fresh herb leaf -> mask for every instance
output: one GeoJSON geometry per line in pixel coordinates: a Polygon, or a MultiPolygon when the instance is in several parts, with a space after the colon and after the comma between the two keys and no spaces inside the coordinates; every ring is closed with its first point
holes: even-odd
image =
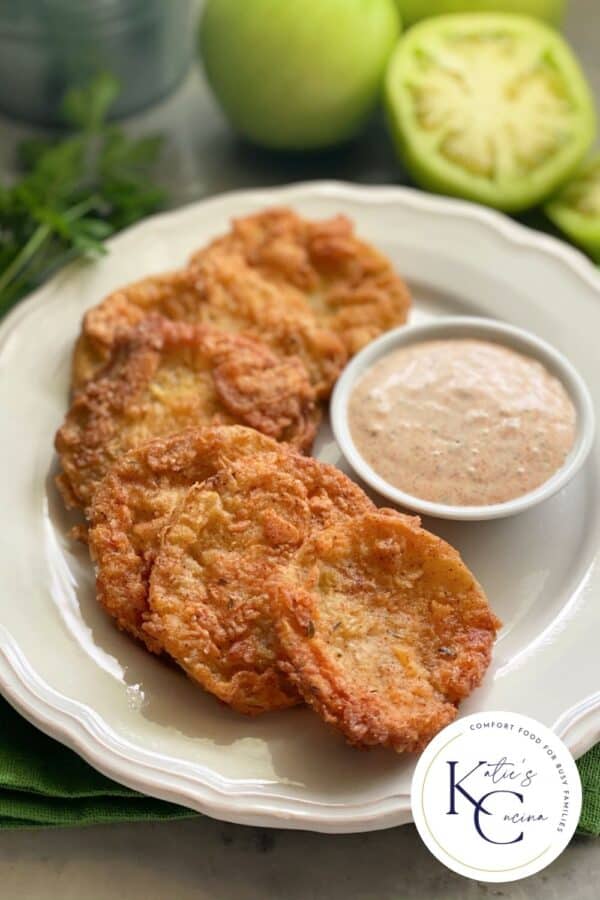
{"type": "Polygon", "coordinates": [[[87,86],[69,91],[63,105],[65,117],[73,131],[61,139],[35,139],[24,141],[18,149],[18,159],[23,176],[13,185],[0,185],[0,313],[64,264],[78,257],[94,257],[106,252],[102,243],[114,232],[136,221],[159,208],[164,203],[164,191],[152,181],[152,168],[160,153],[163,138],[155,136],[132,140],[118,127],[106,124],[106,116],[118,93],[118,83],[112,76],[104,74],[97,77],[87,86]]]}
{"type": "Polygon", "coordinates": [[[63,114],[66,120],[83,131],[96,131],[102,129],[108,112],[119,94],[120,86],[118,81],[112,74],[106,73],[101,73],[89,84],[81,88],[74,88],[68,91],[62,103],[63,114]]]}

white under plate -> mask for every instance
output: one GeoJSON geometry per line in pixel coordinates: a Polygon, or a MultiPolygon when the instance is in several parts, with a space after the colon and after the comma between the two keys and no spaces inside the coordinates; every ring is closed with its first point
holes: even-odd
{"type": "MultiPolygon", "coordinates": [[[[367,831],[410,821],[410,782],[415,758],[379,751],[359,754],[306,709],[296,709],[251,720],[233,713],[118,632],[94,601],[92,570],[84,549],[67,539],[68,521],[52,483],[56,465],[51,443],[67,404],[70,354],[83,311],[120,284],[182,264],[191,251],[228,227],[229,218],[283,202],[317,219],[340,211],[352,217],[360,233],[388,254],[411,285],[415,299],[412,322],[447,314],[493,316],[533,331],[568,355],[588,383],[600,421],[600,277],[581,254],[476,206],[398,188],[364,188],[316,182],[287,188],[229,194],[148,220],[111,241],[109,255],[96,264],[71,266],[6,317],[0,331],[0,441],[1,498],[0,687],[8,699],[42,730],[72,747],[100,771],[131,787],[229,821],[331,832],[367,831]]],[[[485,683],[462,707],[464,713],[485,709],[505,709],[530,715],[553,727],[577,756],[600,738],[599,656],[600,596],[599,453],[596,445],[585,467],[562,492],[518,517],[481,523],[424,522],[456,546],[483,585],[504,624],[485,683]]],[[[320,459],[342,463],[331,433],[324,427],[316,446],[320,459]]]]}

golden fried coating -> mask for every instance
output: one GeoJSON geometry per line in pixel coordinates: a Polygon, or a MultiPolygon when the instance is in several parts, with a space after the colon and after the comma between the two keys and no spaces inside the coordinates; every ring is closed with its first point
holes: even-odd
{"type": "Polygon", "coordinates": [[[76,393],[64,424],[57,433],[56,444],[63,470],[60,482],[67,504],[89,505],[98,484],[115,461],[125,452],[154,437],[169,434],[190,426],[218,424],[246,424],[280,441],[287,441],[303,451],[310,448],[318,425],[319,413],[306,370],[298,358],[281,359],[255,340],[223,332],[210,326],[196,326],[149,315],[116,344],[112,360],[101,376],[76,393]]]}
{"type": "Polygon", "coordinates": [[[97,490],[90,511],[89,548],[96,567],[98,601],[115,619],[118,626],[144,642],[152,652],[162,653],[162,647],[152,636],[142,631],[142,625],[148,610],[148,588],[151,568],[160,544],[160,537],[174,510],[192,485],[212,476],[222,468],[241,458],[253,458],[262,453],[285,456],[294,452],[252,429],[240,426],[218,426],[196,429],[189,429],[166,438],[155,439],[129,452],[115,464],[97,490]]]}
{"type": "Polygon", "coordinates": [[[210,324],[226,332],[244,334],[261,340],[279,356],[298,356],[305,364],[312,384],[320,397],[327,397],[346,360],[346,353],[340,339],[330,329],[321,327],[302,296],[293,288],[277,287],[245,263],[240,256],[216,251],[193,268],[147,278],[118,290],[87,312],[74,353],[72,369],[73,387],[80,388],[107,362],[117,337],[152,313],[174,320],[198,324],[210,324]]]}
{"type": "Polygon", "coordinates": [[[288,659],[281,666],[307,702],[329,723],[340,729],[351,744],[361,747],[385,745],[399,752],[420,750],[443,727],[455,718],[457,704],[479,684],[490,662],[492,646],[499,623],[490,610],[483,591],[452,546],[419,527],[418,520],[376,512],[317,533],[302,546],[289,565],[272,576],[269,586],[282,654],[288,659]]]}
{"type": "Polygon", "coordinates": [[[356,236],[351,221],[342,214],[321,222],[306,220],[288,208],[271,208],[256,214],[234,220],[231,231],[194,255],[190,263],[192,269],[215,251],[241,255],[247,263],[280,289],[294,288],[306,298],[320,325],[334,332],[341,338],[350,356],[384,331],[405,323],[410,306],[410,296],[407,286],[394,270],[387,258],[373,247],[356,236]]]}
{"type": "Polygon", "coordinates": [[[192,487],[167,528],[151,574],[149,602],[152,614],[144,628],[195,681],[240,712],[252,715],[297,704],[299,695],[278,667],[278,649],[265,585],[274,568],[286,562],[313,530],[374,509],[364,492],[336,468],[291,454],[264,454],[252,458],[244,457],[202,484],[192,487]]]}
{"type": "Polygon", "coordinates": [[[72,364],[72,382],[74,390],[80,388],[98,373],[109,361],[116,341],[119,335],[136,325],[146,316],[153,313],[175,320],[197,322],[195,311],[201,301],[194,287],[195,280],[187,270],[181,270],[151,276],[116,290],[85,314],[80,335],[75,346],[72,364]]]}

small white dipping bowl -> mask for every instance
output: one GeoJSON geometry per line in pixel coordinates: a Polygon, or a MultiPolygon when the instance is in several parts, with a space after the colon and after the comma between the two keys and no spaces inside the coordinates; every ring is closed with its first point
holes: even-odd
{"type": "Polygon", "coordinates": [[[443,317],[424,324],[401,327],[388,332],[365,347],[347,365],[338,381],[333,394],[331,406],[331,419],[333,431],[342,452],[357,474],[379,494],[396,504],[424,515],[453,520],[484,520],[504,517],[521,512],[545,500],[566,485],[584,463],[593,443],[595,426],[594,409],[588,389],[580,375],[564,356],[543,340],[524,330],[492,319],[472,317],[443,317]],[[450,505],[429,501],[409,494],[389,484],[363,458],[353,442],[348,422],[348,404],[353,388],[363,373],[377,361],[397,348],[435,339],[479,339],[497,343],[537,360],[562,382],[576,410],[576,434],[574,444],[564,464],[548,480],[532,491],[503,503],[475,506],[450,505]]]}

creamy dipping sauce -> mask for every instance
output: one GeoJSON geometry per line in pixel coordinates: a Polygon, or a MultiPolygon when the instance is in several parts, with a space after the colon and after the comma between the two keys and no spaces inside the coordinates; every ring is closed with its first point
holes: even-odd
{"type": "Polygon", "coordinates": [[[393,486],[415,497],[448,505],[465,506],[496,504],[514,499],[538,487],[562,466],[575,441],[576,411],[562,383],[539,362],[499,344],[477,339],[432,340],[399,348],[376,362],[358,381],[351,393],[348,412],[350,429],[354,445],[373,470],[393,486]]]}

